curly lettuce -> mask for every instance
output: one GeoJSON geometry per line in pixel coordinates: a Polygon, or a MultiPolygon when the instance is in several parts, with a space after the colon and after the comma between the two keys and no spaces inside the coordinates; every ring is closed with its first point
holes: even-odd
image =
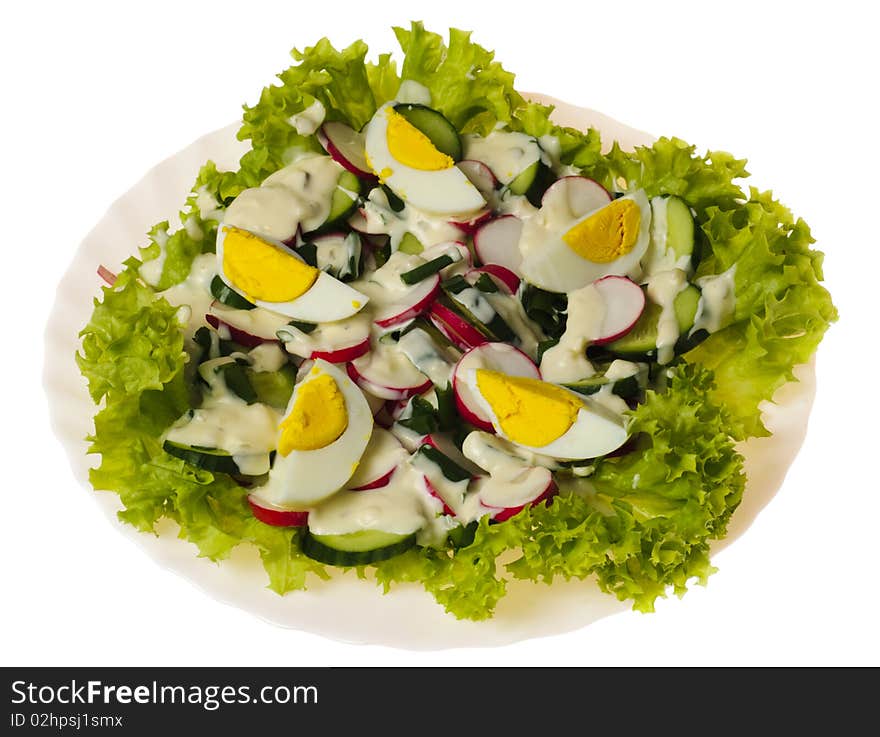
{"type": "MultiPolygon", "coordinates": [[[[837,313],[822,281],[822,255],[813,249],[809,228],[766,193],[742,189],[746,162],[722,151],[701,154],[680,139],[662,138],[652,145],[625,152],[615,145],[604,155],[598,131],[560,127],[551,120],[552,107],[528,101],[514,89],[515,78],[466,32],[451,29],[448,41],[417,23],[394,30],[404,54],[400,69],[388,53],[367,61],[367,46],[360,40],[339,51],[326,39],[292,55],[295,63],[245,111],[238,137],[251,145],[236,171],[221,171],[210,161],[202,169],[179,219],[185,225],[172,233],[167,222],[156,225],[140,255],[143,261],[163,258],[156,291],[185,280],[196,255],[213,250],[214,232],[225,205],[287,163],[298,150],[321,150],[315,136],[297,132],[293,117],[319,102],[328,117],[361,129],[381,104],[394,97],[402,78],[418,81],[430,89],[434,103],[461,132],[487,132],[499,123],[534,136],[556,136],[559,161],[610,187],[644,188],[649,195],[677,195],[694,210],[702,252],[697,277],[719,274],[735,266],[736,310],[725,327],[685,356],[687,363],[674,367],[664,392],[653,392],[632,412],[631,427],[638,441],[632,453],[599,461],[590,478],[560,477],[561,493],[552,504],[531,508],[498,525],[482,519],[471,536],[444,549],[420,548],[374,566],[376,580],[386,591],[401,582],[420,582],[451,615],[476,620],[491,617],[511,580],[595,579],[602,588],[645,612],[670,591],[681,595],[691,581],[704,583],[713,570],[709,558],[710,541],[720,538],[742,497],[745,481],[736,441],[764,433],[759,406],[793,376],[792,367],[808,360],[837,313]]],[[[105,291],[82,335],[82,352],[76,357],[95,403],[101,403],[89,451],[102,457],[90,478],[95,488],[116,491],[124,504],[121,520],[151,532],[160,518],[171,518],[203,556],[219,561],[240,543],[257,545],[272,589],[280,594],[305,587],[312,576],[327,577],[324,567],[301,554],[299,530],[270,527],[257,521],[248,508],[245,491],[231,477],[194,468],[162,451],[162,431],[191,405],[183,371],[187,360],[175,309],[138,278],[141,261],[131,258],[116,284],[105,291]]]]}

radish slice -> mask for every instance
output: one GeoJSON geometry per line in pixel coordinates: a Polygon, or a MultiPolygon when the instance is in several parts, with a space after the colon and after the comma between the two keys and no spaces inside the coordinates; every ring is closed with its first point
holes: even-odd
{"type": "Polygon", "coordinates": [[[376,176],[371,170],[366,159],[364,135],[339,121],[332,121],[323,124],[316,133],[316,137],[321,145],[334,160],[356,176],[367,179],[375,180],[376,176]]]}
{"type": "Polygon", "coordinates": [[[466,159],[458,162],[457,165],[465,175],[477,189],[484,198],[488,198],[491,194],[499,188],[500,182],[488,166],[482,162],[475,160],[466,159]]]}
{"type": "Polygon", "coordinates": [[[442,496],[426,475],[422,474],[423,483],[428,494],[442,502],[443,512],[444,515],[455,517],[455,511],[449,506],[442,496]]]}
{"type": "Polygon", "coordinates": [[[99,265],[96,271],[97,271],[98,276],[106,282],[108,286],[113,286],[118,276],[112,272],[102,265],[99,265]]]}
{"type": "Polygon", "coordinates": [[[594,180],[580,176],[567,176],[559,179],[546,190],[541,201],[541,211],[546,214],[552,213],[562,219],[579,218],[610,203],[612,199],[607,190],[600,184],[594,180]]]}
{"type": "Polygon", "coordinates": [[[473,234],[479,226],[491,219],[492,215],[491,210],[485,210],[477,214],[466,220],[450,220],[450,224],[457,228],[467,235],[473,234]]]}
{"type": "Polygon", "coordinates": [[[247,346],[257,345],[278,340],[277,331],[287,326],[290,318],[266,309],[258,308],[247,310],[241,310],[226,306],[215,299],[210,305],[206,321],[216,329],[222,324],[229,328],[233,340],[247,346]],[[242,340],[235,337],[237,334],[242,340]]]}
{"type": "Polygon", "coordinates": [[[439,303],[435,302],[429,306],[428,315],[432,323],[452,342],[464,351],[488,343],[487,338],[465,319],[452,310],[439,303]]]}
{"type": "Polygon", "coordinates": [[[591,342],[596,345],[600,345],[611,342],[621,337],[629,332],[637,322],[643,311],[646,303],[644,291],[634,282],[626,277],[610,275],[594,281],[593,286],[598,290],[606,306],[605,313],[599,333],[591,342]]]}
{"type": "Polygon", "coordinates": [[[522,231],[522,221],[514,215],[505,215],[489,221],[478,228],[474,235],[474,244],[477,255],[483,264],[497,264],[517,273],[523,260],[519,248],[519,242],[522,231]]]}
{"type": "Polygon", "coordinates": [[[239,344],[244,347],[252,348],[265,343],[271,342],[276,339],[265,338],[245,332],[237,328],[222,320],[215,315],[208,313],[205,317],[206,322],[212,327],[222,334],[224,330],[228,331],[229,339],[239,344]]]}
{"type": "Polygon", "coordinates": [[[378,397],[390,400],[400,400],[427,391],[432,385],[431,381],[415,367],[405,355],[394,346],[375,341],[369,353],[347,364],[347,370],[349,375],[361,389],[378,397]]]}
{"type": "Polygon", "coordinates": [[[385,235],[386,226],[378,223],[371,224],[367,218],[365,208],[359,208],[348,220],[348,225],[354,230],[363,235],[385,235]]]}
{"type": "Polygon", "coordinates": [[[457,409],[464,420],[487,432],[495,433],[491,420],[467,382],[467,373],[477,369],[487,369],[500,372],[507,375],[541,379],[540,371],[528,356],[516,348],[506,343],[487,343],[465,353],[456,365],[453,374],[453,388],[457,409]]]}
{"type": "Polygon", "coordinates": [[[331,363],[346,363],[354,360],[364,355],[370,351],[370,340],[368,336],[360,342],[349,347],[333,350],[313,350],[308,358],[315,359],[322,359],[331,363]]]}
{"type": "Polygon", "coordinates": [[[407,293],[403,300],[387,305],[382,306],[378,311],[374,323],[383,328],[388,328],[409,321],[427,310],[439,292],[441,279],[439,275],[435,274],[413,286],[407,293]]]}
{"type": "Polygon", "coordinates": [[[465,275],[465,280],[474,285],[482,273],[489,274],[493,281],[510,295],[515,295],[518,291],[521,280],[516,274],[505,267],[495,264],[487,264],[487,265],[473,269],[465,275]]]}
{"type": "Polygon", "coordinates": [[[547,469],[536,467],[527,469],[526,476],[523,481],[515,480],[499,483],[490,478],[484,477],[478,480],[475,486],[476,492],[480,494],[481,503],[491,511],[493,520],[497,522],[502,522],[514,516],[520,512],[527,506],[535,506],[543,502],[548,501],[558,494],[558,488],[547,469]],[[502,495],[506,495],[522,486],[526,486],[533,483],[533,479],[538,482],[537,495],[523,503],[504,507],[496,506],[502,495]],[[496,488],[500,490],[502,494],[496,493],[496,488]],[[543,480],[546,475],[550,480],[543,480]],[[496,503],[491,505],[490,500],[496,503]]]}
{"type": "Polygon", "coordinates": [[[308,511],[296,511],[284,509],[260,500],[253,492],[247,498],[250,507],[255,517],[260,521],[269,525],[283,527],[293,527],[306,526],[308,519],[308,511]]]}
{"type": "Polygon", "coordinates": [[[374,427],[368,445],[362,456],[355,472],[347,484],[350,490],[358,491],[374,489],[387,485],[398,466],[408,457],[408,453],[397,439],[388,431],[379,427],[374,427]]]}

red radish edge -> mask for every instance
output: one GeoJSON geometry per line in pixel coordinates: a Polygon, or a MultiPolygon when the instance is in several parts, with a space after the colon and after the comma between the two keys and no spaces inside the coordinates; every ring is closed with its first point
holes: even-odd
{"type": "Polygon", "coordinates": [[[600,293],[606,305],[606,316],[603,320],[601,336],[591,341],[595,345],[602,345],[613,341],[625,335],[633,328],[644,310],[646,302],[644,291],[634,282],[626,277],[610,275],[596,280],[593,284],[600,293]],[[610,326],[608,321],[614,321],[610,326]]]}
{"type": "Polygon", "coordinates": [[[365,167],[360,166],[351,159],[355,158],[350,151],[346,154],[341,149],[346,147],[341,141],[339,135],[335,135],[336,139],[334,142],[334,133],[351,135],[356,138],[359,134],[345,124],[338,121],[331,121],[322,125],[315,134],[321,145],[334,160],[350,172],[361,178],[373,181],[377,180],[376,175],[366,167],[368,166],[365,157],[363,163],[365,167]]]}
{"type": "MultiPolygon", "coordinates": [[[[440,276],[435,274],[433,284],[428,292],[422,296],[413,304],[404,308],[401,312],[386,318],[374,320],[377,325],[384,328],[391,327],[400,323],[405,322],[419,315],[430,307],[440,288],[440,276]]],[[[427,282],[427,279],[414,286],[417,287],[427,282]]]]}
{"type": "Polygon", "coordinates": [[[381,476],[372,481],[357,487],[353,487],[350,491],[364,491],[383,487],[387,486],[396,470],[396,467],[391,469],[381,476]]]}
{"type": "MultiPolygon", "coordinates": [[[[527,506],[535,506],[543,502],[552,503],[552,498],[558,494],[558,488],[555,482],[551,479],[550,484],[540,495],[530,502],[516,507],[502,508],[493,518],[493,522],[502,522],[516,515],[527,506]]],[[[491,507],[484,505],[489,509],[500,509],[496,507],[491,507]]]]}
{"type": "Polygon", "coordinates": [[[113,286],[118,276],[112,272],[102,265],[99,265],[96,272],[100,278],[106,282],[108,286],[113,286]]]}
{"type": "Polygon", "coordinates": [[[469,273],[486,273],[494,277],[501,282],[511,295],[515,295],[519,288],[521,280],[519,276],[509,269],[498,264],[488,264],[472,269],[469,273]]]}
{"type": "Polygon", "coordinates": [[[369,337],[365,337],[362,341],[352,346],[339,349],[323,351],[317,350],[313,351],[310,356],[311,359],[323,359],[330,363],[346,363],[354,360],[364,355],[370,351],[370,341],[369,337]]]}
{"type": "Polygon", "coordinates": [[[492,216],[491,210],[486,210],[477,214],[466,220],[450,220],[449,223],[460,230],[466,235],[471,235],[483,224],[487,222],[492,216]]]}
{"type": "Polygon", "coordinates": [[[483,264],[498,264],[515,272],[523,259],[518,247],[519,235],[521,233],[521,222],[515,215],[508,214],[490,220],[478,227],[473,236],[474,246],[478,257],[483,264]],[[511,232],[502,232],[493,236],[499,240],[493,244],[491,240],[493,230],[497,230],[503,228],[511,232]],[[512,229],[516,227],[516,223],[520,223],[520,227],[514,241],[512,229]]]}
{"type": "Polygon", "coordinates": [[[408,398],[416,394],[420,394],[426,391],[432,386],[432,382],[428,379],[418,386],[406,387],[390,387],[377,384],[364,377],[357,369],[353,363],[346,363],[346,370],[350,378],[362,389],[376,396],[392,400],[399,400],[408,398]]]}
{"type": "Polygon", "coordinates": [[[255,517],[260,521],[271,526],[288,527],[295,527],[307,525],[309,511],[294,511],[265,506],[256,500],[252,494],[247,497],[249,505],[255,517]]]}
{"type": "MultiPolygon", "coordinates": [[[[487,432],[494,433],[495,429],[490,420],[481,417],[470,407],[462,396],[462,381],[459,377],[459,369],[465,359],[477,351],[487,352],[500,349],[490,348],[494,345],[504,346],[504,350],[511,350],[523,358],[523,367],[527,364],[534,369],[532,378],[541,378],[540,370],[526,354],[515,347],[508,344],[495,344],[489,343],[488,347],[478,346],[468,351],[459,359],[453,371],[453,393],[456,406],[460,414],[466,421],[487,432]]],[[[497,362],[491,365],[498,366],[497,362]]]]}
{"type": "Polygon", "coordinates": [[[484,197],[495,191],[501,184],[489,166],[480,161],[471,159],[465,159],[458,162],[457,165],[471,182],[484,197]]]}
{"type": "Polygon", "coordinates": [[[449,516],[455,516],[455,512],[451,509],[437,490],[431,483],[427,476],[423,476],[424,482],[426,489],[431,496],[441,501],[443,505],[443,513],[449,516]]]}
{"type": "Polygon", "coordinates": [[[441,304],[434,302],[428,310],[429,314],[448,328],[449,333],[444,331],[440,326],[435,324],[451,340],[461,347],[471,349],[489,342],[486,337],[457,313],[441,304]],[[455,334],[456,338],[448,333],[455,334]]]}
{"type": "Polygon", "coordinates": [[[219,329],[221,325],[226,327],[229,331],[230,339],[243,346],[251,348],[266,343],[276,342],[275,341],[250,334],[232,326],[222,320],[215,315],[209,313],[205,315],[205,321],[215,329],[219,329]]]}

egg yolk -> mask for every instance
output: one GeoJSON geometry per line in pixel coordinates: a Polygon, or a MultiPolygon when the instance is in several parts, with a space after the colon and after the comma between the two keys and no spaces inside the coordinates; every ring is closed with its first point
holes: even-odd
{"type": "Polygon", "coordinates": [[[310,378],[298,387],[295,401],[290,413],[280,424],[281,435],[278,445],[278,452],[285,456],[294,451],[305,451],[316,450],[327,446],[339,438],[348,426],[348,417],[344,398],[334,379],[330,375],[322,374],[310,378]]]}
{"type": "Polygon", "coordinates": [[[595,263],[609,263],[630,252],[636,244],[640,229],[641,215],[639,207],[632,199],[617,199],[573,227],[563,235],[562,239],[573,251],[583,258],[595,263]]]}
{"type": "Polygon", "coordinates": [[[477,386],[481,394],[491,406],[503,433],[509,439],[527,446],[542,447],[562,436],[575,421],[583,404],[569,392],[552,384],[536,379],[510,376],[492,370],[478,369],[476,373],[477,386]]]}
{"type": "Polygon", "coordinates": [[[226,226],[224,230],[223,253],[222,263],[224,276],[249,299],[279,303],[293,300],[305,293],[315,282],[320,272],[277,247],[246,231],[226,226]]]}
{"type": "Polygon", "coordinates": [[[448,169],[454,165],[453,159],[436,148],[427,136],[416,128],[404,117],[389,107],[387,111],[388,119],[386,138],[389,151],[395,160],[414,169],[433,171],[448,169]]]}

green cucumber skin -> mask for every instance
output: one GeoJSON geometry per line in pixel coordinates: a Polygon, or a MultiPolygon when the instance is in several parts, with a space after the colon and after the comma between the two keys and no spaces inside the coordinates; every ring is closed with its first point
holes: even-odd
{"type": "Polygon", "coordinates": [[[514,178],[508,186],[508,190],[515,195],[525,196],[532,206],[539,208],[544,194],[549,187],[557,178],[555,173],[539,159],[514,178]]]}
{"type": "Polygon", "coordinates": [[[165,452],[194,466],[205,470],[231,474],[238,474],[239,470],[231,455],[221,452],[211,452],[207,450],[200,450],[166,440],[163,445],[165,452]]]}
{"type": "MultiPolygon", "coordinates": [[[[640,387],[637,375],[632,375],[613,382],[611,393],[625,399],[635,396],[640,392],[640,387]]],[[[603,387],[609,383],[603,377],[599,377],[594,380],[588,379],[584,381],[562,384],[567,388],[577,393],[587,396],[597,393],[603,387]]]]}
{"type": "Polygon", "coordinates": [[[306,235],[313,236],[327,233],[343,223],[353,214],[357,207],[362,188],[360,180],[351,172],[345,171],[338,178],[337,186],[332,195],[330,211],[325,221],[315,229],[306,235]],[[349,196],[348,192],[355,194],[354,200],[349,196]]]}
{"type": "Polygon", "coordinates": [[[438,151],[445,154],[457,162],[462,159],[462,147],[460,138],[454,126],[439,111],[420,104],[405,103],[396,105],[394,109],[412,125],[428,138],[438,151]]]}
{"type": "Polygon", "coordinates": [[[389,559],[400,555],[416,545],[416,535],[411,535],[396,543],[371,550],[359,551],[343,551],[327,546],[308,531],[303,538],[301,545],[303,553],[309,558],[325,564],[343,567],[366,565],[389,559]]]}
{"type": "Polygon", "coordinates": [[[210,290],[213,296],[220,302],[232,308],[244,310],[253,310],[255,306],[231,288],[217,275],[212,280],[210,286],[210,290]]]}

